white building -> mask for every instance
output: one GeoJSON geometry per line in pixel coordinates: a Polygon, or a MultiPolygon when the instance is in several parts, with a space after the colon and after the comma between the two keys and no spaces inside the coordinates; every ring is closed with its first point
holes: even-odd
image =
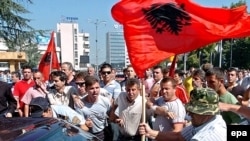
{"type": "MultiPolygon", "coordinates": [[[[89,44],[89,33],[83,33],[79,32],[79,30],[78,23],[66,22],[64,23],[58,23],[57,26],[57,31],[55,35],[54,33],[55,42],[56,46],[57,56],[60,62],[60,63],[65,62],[71,62],[75,70],[86,70],[88,65],[90,65],[89,60],[89,51],[90,53],[89,44]]],[[[44,54],[47,49],[50,37],[39,37],[40,41],[36,42],[38,43],[38,49],[41,54],[41,56],[44,54]]],[[[3,52],[7,51],[8,48],[7,48],[5,44],[1,39],[0,41],[0,51],[3,52]]]]}
{"type": "Polygon", "coordinates": [[[60,58],[61,62],[69,62],[73,64],[74,69],[79,70],[86,70],[88,65],[90,65],[89,60],[89,51],[90,53],[89,44],[89,33],[81,33],[79,30],[79,28],[78,23],[70,22],[66,22],[62,23],[58,23],[57,26],[57,45],[61,50],[60,58]]]}

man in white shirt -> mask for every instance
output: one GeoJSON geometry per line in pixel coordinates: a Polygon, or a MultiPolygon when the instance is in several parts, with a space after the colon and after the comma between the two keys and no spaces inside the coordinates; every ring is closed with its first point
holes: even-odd
{"type": "MultiPolygon", "coordinates": [[[[179,132],[183,129],[185,121],[184,119],[186,114],[185,108],[180,100],[176,95],[175,93],[177,84],[175,80],[174,79],[170,77],[166,77],[161,80],[160,87],[161,88],[160,92],[162,96],[157,99],[154,106],[150,106],[151,109],[156,109],[154,110],[155,116],[155,122],[151,123],[153,124],[153,128],[154,130],[165,131],[170,131],[179,132]],[[157,114],[156,108],[152,108],[155,106],[157,106],[161,107],[166,110],[163,115],[159,114],[157,114]],[[175,115],[172,119],[168,116],[169,112],[173,113],[175,115]]],[[[146,103],[149,105],[152,103],[149,101],[146,103]]]]}
{"type": "Polygon", "coordinates": [[[114,103],[114,105],[111,114],[110,119],[119,125],[119,129],[121,134],[119,136],[118,141],[141,141],[141,137],[138,132],[138,128],[141,120],[142,110],[142,98],[140,95],[140,83],[138,79],[136,78],[128,78],[125,85],[126,89],[126,92],[122,92],[118,97],[114,103]],[[118,107],[118,113],[114,110],[118,107]]]}

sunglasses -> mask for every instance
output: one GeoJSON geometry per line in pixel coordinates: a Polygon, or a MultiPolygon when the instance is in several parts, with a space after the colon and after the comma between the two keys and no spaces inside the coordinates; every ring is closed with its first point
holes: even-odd
{"type": "Polygon", "coordinates": [[[107,74],[111,74],[111,71],[105,71],[101,72],[103,75],[107,74]]]}
{"type": "Polygon", "coordinates": [[[76,82],[75,84],[81,87],[84,87],[85,86],[85,82],[76,82]]]}

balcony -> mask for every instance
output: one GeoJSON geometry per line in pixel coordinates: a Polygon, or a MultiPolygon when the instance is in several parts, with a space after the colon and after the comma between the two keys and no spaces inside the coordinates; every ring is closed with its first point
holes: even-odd
{"type": "Polygon", "coordinates": [[[89,33],[83,33],[83,37],[89,37],[89,33]]]}
{"type": "Polygon", "coordinates": [[[87,53],[91,52],[90,51],[90,49],[84,48],[84,52],[87,53]]]}
{"type": "Polygon", "coordinates": [[[89,45],[89,41],[84,41],[84,45],[89,45]]]}

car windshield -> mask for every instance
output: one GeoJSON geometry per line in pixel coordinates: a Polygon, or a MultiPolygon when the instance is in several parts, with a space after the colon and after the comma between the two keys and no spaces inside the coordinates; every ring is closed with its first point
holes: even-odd
{"type": "Polygon", "coordinates": [[[69,123],[65,121],[51,118],[0,118],[0,140],[6,140],[4,141],[13,140],[24,140],[41,141],[48,140],[46,141],[65,140],[72,140],[91,141],[96,141],[100,140],[98,139],[93,135],[80,129],[80,128],[69,123]]]}

